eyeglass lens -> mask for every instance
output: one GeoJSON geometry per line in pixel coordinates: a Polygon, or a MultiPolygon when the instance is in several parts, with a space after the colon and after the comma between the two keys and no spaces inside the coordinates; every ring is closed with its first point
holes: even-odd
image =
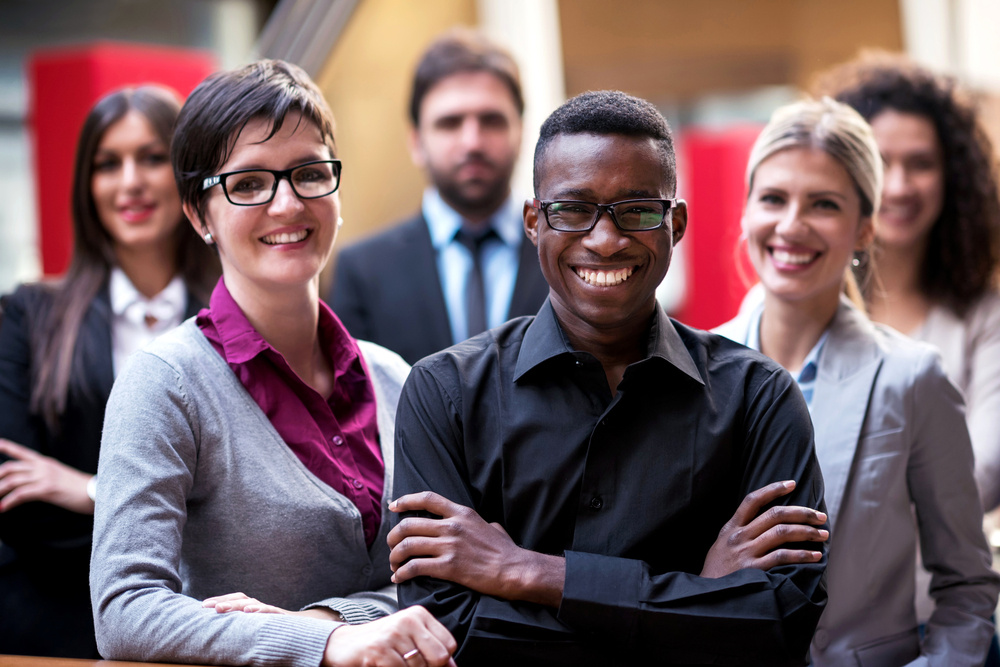
{"type": "MultiPolygon", "coordinates": [[[[626,230],[643,230],[656,228],[662,224],[668,209],[665,203],[657,201],[628,201],[617,203],[609,208],[619,227],[626,230]]],[[[580,231],[590,229],[597,221],[601,207],[595,204],[586,202],[563,202],[558,201],[550,203],[547,210],[548,222],[555,229],[562,231],[580,231]]]]}
{"type": "MultiPolygon", "coordinates": [[[[224,181],[224,187],[227,195],[234,204],[247,205],[266,203],[271,200],[276,190],[276,174],[270,171],[246,171],[227,175],[224,181]]],[[[301,198],[316,198],[328,195],[336,190],[339,182],[339,173],[334,162],[323,161],[305,164],[295,168],[287,175],[293,191],[301,198]]]]}

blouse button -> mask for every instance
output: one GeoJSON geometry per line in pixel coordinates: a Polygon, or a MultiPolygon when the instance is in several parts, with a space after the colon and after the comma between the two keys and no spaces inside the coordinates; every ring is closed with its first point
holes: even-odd
{"type": "Polygon", "coordinates": [[[592,509],[597,510],[601,509],[603,506],[603,500],[600,496],[596,496],[591,499],[589,504],[592,509]]]}
{"type": "Polygon", "coordinates": [[[352,483],[355,488],[360,489],[364,487],[363,482],[357,479],[352,479],[352,483]]]}
{"type": "Polygon", "coordinates": [[[343,439],[340,435],[336,435],[331,438],[333,443],[337,446],[342,446],[344,443],[343,439]]]}
{"type": "Polygon", "coordinates": [[[366,565],[361,570],[362,574],[366,576],[371,574],[373,571],[373,569],[371,565],[366,565]]]}

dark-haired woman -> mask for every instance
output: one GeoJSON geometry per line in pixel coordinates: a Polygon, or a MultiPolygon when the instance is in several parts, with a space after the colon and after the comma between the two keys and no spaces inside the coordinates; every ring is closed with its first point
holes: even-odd
{"type": "MultiPolygon", "coordinates": [[[[818,84],[827,93],[856,108],[871,125],[886,168],[875,251],[877,275],[865,277],[866,262],[859,267],[860,278],[869,285],[865,298],[871,318],[939,348],[948,377],[964,392],[967,408],[966,416],[975,455],[975,478],[984,509],[988,512],[1000,507],[1000,293],[996,290],[1000,260],[1000,200],[992,146],[969,99],[951,78],[939,76],[899,56],[872,53],[829,72],[818,84]]],[[[922,568],[918,572],[918,608],[921,621],[926,621],[933,607],[927,592],[929,577],[922,568]]],[[[1000,645],[994,635],[986,665],[1000,666],[1000,645]]]]}
{"type": "Polygon", "coordinates": [[[1000,205],[993,149],[972,105],[950,78],[941,77],[902,58],[883,54],[864,57],[830,72],[820,83],[823,91],[856,108],[871,125],[886,167],[876,249],[878,271],[865,297],[871,318],[940,348],[946,372],[965,394],[969,427],[975,453],[976,480],[985,511],[1000,507],[1000,294],[996,291],[1000,258],[1000,205]]]}
{"type": "Polygon", "coordinates": [[[278,61],[263,61],[209,77],[196,88],[181,111],[172,147],[172,160],[185,211],[204,241],[218,250],[223,270],[207,309],[137,354],[116,381],[108,406],[99,471],[91,581],[98,645],[105,658],[219,664],[443,666],[456,646],[449,632],[421,607],[398,612],[388,564],[387,518],[396,401],[409,368],[396,354],[373,344],[355,341],[319,297],[319,275],[331,254],[339,226],[340,161],[336,159],[332,114],[317,87],[300,68],[278,61]]]}
{"type": "Polygon", "coordinates": [[[156,86],[118,90],[98,101],[85,120],[77,150],[72,197],[75,249],[67,275],[59,282],[25,285],[3,300],[3,319],[0,328],[0,461],[0,610],[0,653],[98,658],[89,599],[88,575],[98,455],[104,411],[114,378],[132,352],[194,313],[206,299],[218,271],[216,258],[201,245],[184,218],[169,159],[169,140],[180,105],[174,93],[156,86]]]}

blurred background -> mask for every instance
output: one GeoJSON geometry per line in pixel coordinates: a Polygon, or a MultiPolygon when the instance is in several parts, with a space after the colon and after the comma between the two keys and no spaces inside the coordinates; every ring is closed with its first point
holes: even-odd
{"type": "Polygon", "coordinates": [[[905,52],[923,64],[958,77],[978,95],[995,142],[1000,131],[1000,45],[991,34],[1000,21],[1000,2],[989,0],[700,0],[329,0],[0,0],[0,294],[19,282],[60,275],[72,246],[69,229],[69,183],[75,139],[88,106],[109,88],[150,78],[165,81],[184,95],[211,69],[233,67],[259,57],[279,57],[303,65],[323,90],[337,120],[337,143],[345,168],[341,246],[399,220],[418,207],[425,180],[408,156],[406,106],[414,64],[427,43],[442,30],[457,24],[476,26],[510,49],[520,63],[527,105],[522,156],[515,179],[515,195],[531,196],[530,157],[541,121],[567,97],[592,89],[617,88],[652,101],[662,110],[678,135],[679,193],[691,206],[689,231],[660,298],[673,314],[694,325],[708,327],[730,318],[745,288],[737,245],[746,155],[757,131],[775,107],[795,98],[817,73],[868,48],[905,52]]]}

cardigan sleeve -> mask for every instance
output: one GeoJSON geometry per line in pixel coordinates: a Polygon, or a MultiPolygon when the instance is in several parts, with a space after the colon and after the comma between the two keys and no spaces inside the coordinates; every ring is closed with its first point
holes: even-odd
{"type": "Polygon", "coordinates": [[[316,619],[272,614],[219,613],[201,606],[201,601],[181,594],[182,534],[188,518],[188,498],[193,485],[199,452],[200,428],[197,405],[190,401],[181,375],[160,358],[140,351],[120,374],[109,400],[100,460],[91,573],[91,589],[99,651],[106,659],[246,665],[286,664],[301,667],[319,666],[327,641],[337,624],[316,619]]]}

